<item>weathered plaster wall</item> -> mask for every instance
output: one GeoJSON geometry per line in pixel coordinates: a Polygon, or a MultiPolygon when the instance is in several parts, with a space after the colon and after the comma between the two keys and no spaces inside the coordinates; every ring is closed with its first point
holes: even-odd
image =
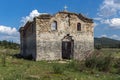
{"type": "Polygon", "coordinates": [[[37,44],[36,42],[37,48],[37,53],[36,57],[37,56],[36,60],[51,60],[62,59],[61,55],[62,55],[61,47],[62,43],[62,39],[68,34],[70,34],[70,36],[73,36],[74,44],[74,59],[84,59],[84,57],[86,57],[89,53],[93,51],[94,47],[93,32],[93,24],[91,23],[86,23],[81,20],[75,15],[71,14],[70,17],[70,23],[69,23],[67,18],[65,17],[69,14],[61,13],[59,13],[54,16],[55,17],[45,19],[41,18],[36,18],[36,38],[37,44]],[[51,24],[53,21],[57,21],[57,29],[56,31],[52,31],[51,28],[51,24]],[[77,31],[77,23],[81,23],[82,30],[81,31],[77,31]]]}
{"type": "Polygon", "coordinates": [[[25,30],[21,32],[21,50],[22,48],[21,54],[25,57],[27,57],[30,56],[28,57],[32,56],[34,60],[36,57],[36,33],[35,26],[36,28],[35,23],[30,23],[30,24],[25,26],[24,29],[25,30]]]}

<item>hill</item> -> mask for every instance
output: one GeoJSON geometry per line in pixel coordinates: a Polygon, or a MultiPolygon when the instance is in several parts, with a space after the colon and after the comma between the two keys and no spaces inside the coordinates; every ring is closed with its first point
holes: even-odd
{"type": "Polygon", "coordinates": [[[94,38],[94,43],[95,47],[99,45],[100,46],[103,48],[120,48],[120,41],[118,40],[111,39],[109,38],[104,37],[100,38],[94,38]]]}

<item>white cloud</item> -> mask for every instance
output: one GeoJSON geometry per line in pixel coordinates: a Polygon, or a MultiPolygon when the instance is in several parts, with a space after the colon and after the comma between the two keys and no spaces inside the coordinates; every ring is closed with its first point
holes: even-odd
{"type": "Polygon", "coordinates": [[[115,35],[113,35],[109,38],[120,40],[120,36],[114,34],[115,35]]]}
{"type": "Polygon", "coordinates": [[[120,18],[114,18],[110,20],[110,24],[108,25],[112,26],[115,26],[116,28],[120,28],[120,18]]]}
{"type": "Polygon", "coordinates": [[[98,25],[98,23],[94,22],[94,27],[97,27],[98,25]]]}
{"type": "Polygon", "coordinates": [[[120,29],[120,18],[112,18],[114,19],[109,19],[101,21],[102,23],[107,24],[111,27],[116,29],[120,29]]]}
{"type": "Polygon", "coordinates": [[[109,36],[105,34],[104,34],[99,37],[106,37],[117,40],[120,40],[120,36],[116,35],[117,34],[109,35],[109,36]]]}
{"type": "Polygon", "coordinates": [[[92,19],[98,21],[101,20],[103,19],[99,17],[98,17],[92,19]]]}
{"type": "Polygon", "coordinates": [[[102,24],[106,24],[109,28],[118,29],[120,29],[120,17],[119,19],[120,13],[120,0],[103,0],[103,2],[100,6],[99,11],[97,14],[98,14],[98,17],[93,19],[97,21],[98,21],[102,24]]]}
{"type": "Polygon", "coordinates": [[[120,7],[120,0],[104,0],[101,6],[100,7],[98,15],[102,17],[107,17],[111,16],[116,15],[119,13],[120,7]]]}
{"type": "Polygon", "coordinates": [[[99,37],[108,37],[106,36],[108,35],[104,34],[99,37]]]}
{"type": "Polygon", "coordinates": [[[26,24],[26,22],[31,21],[33,21],[33,18],[38,16],[42,14],[48,14],[46,13],[39,13],[38,10],[34,9],[36,10],[32,10],[32,12],[29,12],[31,13],[27,16],[26,17],[22,17],[22,21],[21,19],[22,25],[24,25],[26,24]]]}
{"type": "Polygon", "coordinates": [[[16,28],[9,27],[2,25],[0,25],[0,33],[10,35],[14,35],[18,34],[18,32],[16,28]]]}
{"type": "Polygon", "coordinates": [[[17,36],[11,36],[13,35],[9,36],[11,35],[7,35],[3,34],[5,35],[0,35],[0,40],[4,40],[11,41],[18,43],[20,43],[20,39],[19,38],[21,37],[17,36]]]}
{"type": "Polygon", "coordinates": [[[19,33],[16,28],[8,27],[9,26],[0,25],[0,40],[9,40],[7,41],[11,40],[15,42],[19,43],[19,33]]]}
{"type": "Polygon", "coordinates": [[[32,10],[34,11],[30,12],[29,16],[23,17],[22,18],[21,23],[22,21],[23,25],[28,21],[33,21],[33,18],[40,15],[40,13],[36,10],[32,10]]]}

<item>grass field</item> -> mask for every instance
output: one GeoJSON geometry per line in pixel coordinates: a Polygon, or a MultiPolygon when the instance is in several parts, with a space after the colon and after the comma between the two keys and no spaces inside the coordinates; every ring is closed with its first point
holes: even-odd
{"type": "MultiPolygon", "coordinates": [[[[11,56],[19,52],[19,50],[13,50],[11,49],[7,50],[5,66],[3,66],[2,60],[3,54],[2,56],[3,52],[4,49],[1,49],[0,52],[0,80],[120,80],[120,75],[118,74],[106,72],[102,72],[95,70],[91,70],[89,69],[82,72],[80,71],[75,70],[72,68],[67,68],[69,67],[68,64],[70,63],[58,63],[58,61],[37,61],[39,62],[31,61],[22,59],[18,59],[11,56]],[[55,65],[59,66],[59,67],[64,70],[61,71],[64,71],[60,74],[54,73],[53,66],[55,65]]],[[[104,49],[102,50],[101,51],[101,52],[106,54],[110,53],[108,54],[114,54],[112,55],[116,58],[120,58],[120,49],[104,49]]]]}

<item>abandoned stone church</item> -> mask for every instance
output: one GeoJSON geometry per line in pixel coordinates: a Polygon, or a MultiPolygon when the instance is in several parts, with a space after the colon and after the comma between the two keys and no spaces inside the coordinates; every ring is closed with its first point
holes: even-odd
{"type": "Polygon", "coordinates": [[[20,52],[23,57],[32,56],[33,59],[37,61],[42,60],[55,60],[68,59],[72,59],[81,60],[83,59],[91,53],[94,49],[94,33],[93,28],[94,30],[93,20],[86,17],[81,14],[74,13],[66,11],[62,11],[53,15],[47,14],[43,14],[36,17],[34,19],[32,22],[27,22],[23,28],[22,26],[19,30],[20,34],[21,47],[20,52]]]}

